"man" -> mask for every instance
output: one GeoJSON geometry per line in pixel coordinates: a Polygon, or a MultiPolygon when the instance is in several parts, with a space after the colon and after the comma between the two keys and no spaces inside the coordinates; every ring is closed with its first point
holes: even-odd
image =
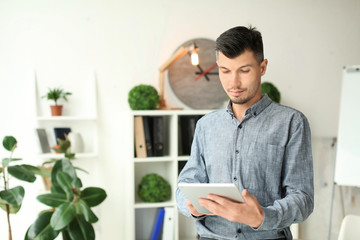
{"type": "Polygon", "coordinates": [[[235,27],[221,34],[216,41],[216,50],[220,81],[230,99],[226,108],[209,113],[198,121],[192,145],[190,159],[180,174],[178,182],[201,183],[235,183],[242,193],[246,202],[242,203],[235,202],[223,197],[211,194],[207,198],[199,199],[199,203],[213,213],[207,215],[199,214],[178,188],[177,190],[177,200],[179,211],[185,215],[196,219],[196,227],[201,239],[293,239],[289,227],[293,223],[303,222],[312,212],[314,204],[313,195],[313,169],[309,123],[305,116],[297,110],[272,102],[270,98],[261,94],[261,77],[265,74],[268,62],[264,57],[261,33],[251,27],[235,27]]]}

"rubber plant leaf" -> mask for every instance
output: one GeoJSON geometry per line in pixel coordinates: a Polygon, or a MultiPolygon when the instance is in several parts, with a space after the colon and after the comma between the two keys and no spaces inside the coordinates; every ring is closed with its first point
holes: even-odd
{"type": "Polygon", "coordinates": [[[50,220],[53,214],[53,212],[44,212],[43,214],[39,215],[39,216],[36,220],[29,228],[25,236],[25,240],[51,240],[55,239],[58,235],[60,231],[56,231],[51,227],[50,222],[50,220]]]}
{"type": "Polygon", "coordinates": [[[10,205],[0,198],[0,208],[4,210],[5,212],[6,210],[6,205],[9,205],[10,211],[11,214],[15,214],[20,210],[21,206],[22,205],[16,206],[18,205],[10,205]]]}
{"type": "Polygon", "coordinates": [[[4,166],[8,166],[10,162],[23,160],[20,158],[3,158],[2,161],[2,165],[4,166]]]}
{"type": "Polygon", "coordinates": [[[36,180],[36,176],[30,171],[21,165],[17,165],[13,166],[9,166],[8,169],[8,173],[14,177],[20,180],[28,182],[33,182],[36,180]]]}
{"type": "Polygon", "coordinates": [[[71,239],[76,239],[91,240],[95,240],[95,232],[93,227],[91,223],[86,222],[81,216],[77,216],[71,223],[69,227],[69,233],[71,237],[71,239]]]}
{"type": "Polygon", "coordinates": [[[67,199],[71,201],[73,198],[73,190],[72,180],[70,176],[66,173],[61,171],[60,170],[56,176],[57,181],[59,184],[59,185],[66,194],[67,199]]]}
{"type": "Polygon", "coordinates": [[[83,215],[86,221],[90,223],[94,223],[98,221],[98,219],[97,217],[86,203],[82,200],[80,200],[78,204],[79,204],[80,211],[83,215]]]}
{"type": "Polygon", "coordinates": [[[57,231],[57,230],[61,230],[71,223],[70,222],[74,219],[74,218],[76,214],[76,209],[73,203],[66,202],[66,203],[61,204],[55,211],[51,218],[50,223],[53,229],[57,231]]]}
{"type": "Polygon", "coordinates": [[[0,198],[6,203],[10,205],[17,206],[21,206],[25,193],[25,191],[23,187],[22,186],[18,186],[11,189],[5,190],[0,192],[0,198]]]}
{"type": "Polygon", "coordinates": [[[59,171],[65,172],[71,177],[73,181],[76,181],[77,178],[75,169],[72,165],[70,161],[66,159],[62,159],[57,161],[56,161],[51,172],[51,177],[52,187],[51,191],[53,192],[54,191],[60,193],[64,193],[64,192],[57,181],[56,177],[59,171]]]}
{"type": "Polygon", "coordinates": [[[76,240],[71,238],[68,230],[67,229],[66,227],[65,229],[64,229],[61,231],[62,235],[62,240],[76,240]]]}
{"type": "Polygon", "coordinates": [[[17,140],[12,136],[5,136],[3,140],[3,147],[7,150],[13,152],[16,147],[17,140]]]}
{"type": "Polygon", "coordinates": [[[52,207],[57,207],[63,203],[67,202],[67,198],[65,194],[57,193],[51,193],[47,194],[44,194],[37,196],[37,200],[46,205],[52,207]]]}
{"type": "Polygon", "coordinates": [[[39,175],[45,177],[50,177],[51,175],[51,170],[49,169],[47,169],[43,167],[37,167],[30,165],[24,164],[20,165],[22,166],[31,172],[36,175],[39,175]]]}
{"type": "Polygon", "coordinates": [[[85,188],[81,193],[81,199],[86,202],[89,207],[93,207],[98,205],[102,202],[104,201],[107,196],[106,192],[102,188],[94,187],[87,187],[89,188],[85,188]]]}

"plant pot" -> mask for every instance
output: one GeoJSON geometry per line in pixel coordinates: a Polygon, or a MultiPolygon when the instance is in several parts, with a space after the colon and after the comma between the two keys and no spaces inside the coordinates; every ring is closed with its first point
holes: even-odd
{"type": "Polygon", "coordinates": [[[63,106],[61,105],[52,105],[50,106],[51,108],[51,115],[54,116],[61,116],[62,114],[62,110],[63,106]]]}

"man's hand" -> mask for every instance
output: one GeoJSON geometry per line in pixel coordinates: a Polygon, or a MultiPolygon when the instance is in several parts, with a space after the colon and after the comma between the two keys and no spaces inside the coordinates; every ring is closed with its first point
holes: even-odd
{"type": "Polygon", "coordinates": [[[195,217],[199,217],[204,215],[206,214],[202,214],[198,212],[189,200],[186,201],[186,205],[187,205],[189,209],[191,214],[195,217]]]}
{"type": "MultiPolygon", "coordinates": [[[[255,196],[251,195],[246,189],[242,191],[242,195],[246,201],[243,203],[235,202],[224,197],[212,194],[208,194],[208,198],[203,198],[199,199],[199,203],[206,208],[215,215],[220,216],[230,221],[242,223],[250,226],[254,228],[258,228],[262,223],[264,219],[264,214],[263,210],[260,205],[255,196]]],[[[194,210],[195,208],[191,205],[194,210]]],[[[189,206],[190,212],[191,210],[189,206]]]]}

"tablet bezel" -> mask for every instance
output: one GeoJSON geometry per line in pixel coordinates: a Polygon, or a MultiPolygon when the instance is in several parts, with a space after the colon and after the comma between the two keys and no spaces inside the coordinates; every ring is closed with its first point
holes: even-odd
{"type": "Polygon", "coordinates": [[[242,196],[240,191],[234,183],[179,183],[178,186],[179,188],[185,196],[192,204],[199,213],[204,214],[212,214],[209,210],[199,204],[198,199],[201,198],[207,198],[208,194],[214,194],[222,196],[230,199],[237,202],[246,202],[242,196]]]}

